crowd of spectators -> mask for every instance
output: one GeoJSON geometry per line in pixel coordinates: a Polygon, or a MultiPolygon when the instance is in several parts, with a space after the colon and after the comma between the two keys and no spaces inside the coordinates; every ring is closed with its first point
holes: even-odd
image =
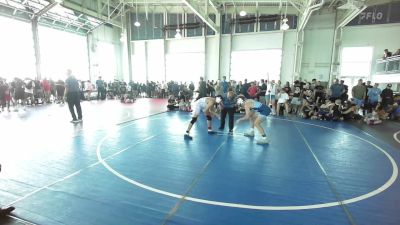
{"type": "MultiPolygon", "coordinates": [[[[237,95],[242,95],[248,98],[254,99],[271,106],[273,115],[290,115],[302,117],[308,119],[332,120],[336,121],[340,120],[363,119],[370,123],[378,123],[382,120],[391,119],[400,119],[399,107],[400,99],[400,95],[394,95],[391,89],[392,85],[388,83],[382,91],[377,83],[372,86],[370,81],[364,82],[360,79],[357,85],[349,89],[348,85],[337,79],[328,87],[323,83],[314,79],[310,82],[304,81],[300,79],[291,84],[287,81],[284,85],[279,81],[273,81],[264,80],[249,82],[246,80],[237,82],[232,80],[229,83],[224,76],[222,80],[214,81],[205,81],[201,78],[194,93],[197,93],[197,99],[206,96],[221,96],[229,90],[233,91],[237,95]]],[[[169,108],[177,108],[187,110],[187,105],[178,103],[187,101],[185,98],[179,97],[175,99],[169,98],[169,108]]],[[[184,84],[182,90],[186,89],[184,84]]],[[[195,89],[188,89],[192,91],[195,89]]]]}
{"type": "MultiPolygon", "coordinates": [[[[394,94],[389,83],[382,91],[377,84],[372,85],[368,80],[365,84],[361,79],[351,90],[343,81],[336,80],[328,87],[322,82],[314,79],[310,82],[300,79],[291,83],[287,82],[283,84],[279,81],[271,80],[264,80],[248,82],[247,80],[237,82],[233,80],[227,81],[225,76],[220,80],[211,80],[205,81],[202,77],[198,83],[190,82],[155,82],[151,81],[144,83],[118,81],[104,82],[100,76],[94,84],[89,81],[80,81],[81,100],[92,100],[119,99],[125,103],[132,103],[137,98],[168,98],[168,108],[191,111],[191,100],[209,96],[217,96],[222,95],[230,90],[239,95],[258,100],[272,107],[272,115],[292,115],[312,119],[335,120],[343,120],[369,118],[372,116],[380,120],[387,119],[399,119],[399,105],[400,97],[394,94]]],[[[0,98],[2,111],[16,105],[35,105],[45,103],[64,103],[65,82],[61,80],[55,82],[51,80],[43,79],[42,81],[34,80],[28,78],[24,80],[16,78],[10,82],[0,79],[0,98]]]]}

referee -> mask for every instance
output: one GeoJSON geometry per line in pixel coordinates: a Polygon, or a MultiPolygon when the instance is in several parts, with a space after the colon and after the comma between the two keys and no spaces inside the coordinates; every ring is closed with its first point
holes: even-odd
{"type": "Polygon", "coordinates": [[[65,93],[70,112],[73,120],[70,122],[74,123],[78,123],[82,121],[82,111],[80,103],[80,94],[79,83],[76,78],[72,75],[72,72],[69,68],[67,71],[67,75],[68,77],[65,82],[65,86],[66,88],[65,93]],[[74,106],[76,107],[78,118],[77,118],[75,113],[74,106]]]}

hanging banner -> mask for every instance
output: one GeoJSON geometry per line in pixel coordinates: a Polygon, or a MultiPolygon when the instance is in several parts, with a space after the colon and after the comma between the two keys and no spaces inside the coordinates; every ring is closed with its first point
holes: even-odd
{"type": "Polygon", "coordinates": [[[386,4],[384,5],[380,5],[369,7],[362,12],[354,19],[347,26],[368,25],[379,24],[396,23],[400,23],[400,2],[396,2],[394,3],[386,4]]]}

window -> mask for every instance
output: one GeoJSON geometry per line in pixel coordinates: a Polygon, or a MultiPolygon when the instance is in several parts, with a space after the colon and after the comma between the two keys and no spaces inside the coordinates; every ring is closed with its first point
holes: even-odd
{"type": "Polygon", "coordinates": [[[264,79],[271,80],[280,80],[280,73],[282,53],[282,49],[271,49],[269,50],[241,51],[236,51],[232,52],[231,57],[231,80],[242,81],[246,79],[249,81],[264,79]]]}
{"type": "Polygon", "coordinates": [[[107,82],[113,81],[117,74],[116,59],[114,48],[114,45],[110,43],[104,42],[98,42],[98,45],[96,54],[95,59],[96,57],[97,66],[97,70],[95,73],[95,77],[92,78],[96,80],[98,76],[102,76],[102,79],[107,82]]]}
{"type": "Polygon", "coordinates": [[[187,38],[188,37],[202,36],[203,34],[203,30],[202,21],[197,15],[193,14],[187,14],[187,23],[193,24],[197,23],[200,25],[196,26],[192,25],[196,28],[188,29],[186,30],[187,34],[187,38]]]}
{"type": "MultiPolygon", "coordinates": [[[[207,35],[215,35],[215,31],[207,25],[206,27],[207,35]]],[[[209,16],[211,20],[215,23],[216,21],[216,15],[214,14],[210,14],[209,16]]]]}
{"type": "Polygon", "coordinates": [[[89,80],[88,60],[87,45],[86,37],[46,27],[39,26],[39,37],[41,56],[41,62],[42,78],[50,78],[54,80],[66,80],[66,70],[70,68],[76,78],[82,80],[89,80]]]}
{"type": "Polygon", "coordinates": [[[233,24],[232,23],[232,14],[226,14],[222,15],[221,21],[222,25],[221,23],[222,29],[221,27],[222,33],[223,34],[230,34],[232,31],[233,24]]]}
{"type": "Polygon", "coordinates": [[[146,83],[147,78],[146,75],[146,59],[145,46],[145,42],[134,42],[133,50],[133,54],[131,58],[132,62],[132,80],[136,82],[142,83],[146,83]]]}
{"type": "MultiPolygon", "coordinates": [[[[168,20],[168,25],[176,25],[176,28],[178,28],[178,24],[179,25],[183,24],[182,15],[183,14],[168,14],[167,18],[168,20]]],[[[176,29],[172,30],[168,30],[167,33],[167,38],[175,38],[176,32],[177,34],[176,29]]],[[[181,33],[182,35],[182,30],[181,33]]]]}
{"type": "Polygon", "coordinates": [[[341,58],[341,76],[350,77],[348,76],[357,77],[370,77],[372,59],[373,53],[373,47],[346,47],[342,49],[341,58]]]}
{"type": "Polygon", "coordinates": [[[0,36],[0,60],[1,64],[0,69],[0,76],[7,79],[9,81],[16,77],[21,78],[29,77],[34,78],[36,77],[35,58],[34,47],[32,35],[31,24],[3,17],[0,16],[0,26],[2,32],[0,36]]]}
{"type": "Polygon", "coordinates": [[[199,80],[199,77],[204,76],[204,63],[205,57],[204,53],[176,53],[172,54],[166,54],[166,77],[167,81],[171,81],[186,82],[192,81],[199,80]]]}
{"type": "Polygon", "coordinates": [[[247,14],[246,16],[242,17],[238,14],[236,16],[236,20],[235,33],[243,33],[254,32],[254,30],[256,22],[256,18],[255,14],[247,14]]]}
{"type": "Polygon", "coordinates": [[[163,41],[150,41],[148,42],[147,43],[147,70],[148,80],[151,81],[163,81],[165,80],[165,76],[164,53],[164,45],[163,41]]]}

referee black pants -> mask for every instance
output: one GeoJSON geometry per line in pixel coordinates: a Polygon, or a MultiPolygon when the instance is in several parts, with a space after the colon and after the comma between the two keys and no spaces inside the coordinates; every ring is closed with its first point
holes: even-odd
{"type": "Polygon", "coordinates": [[[76,108],[78,116],[78,119],[82,119],[82,111],[80,103],[80,93],[78,92],[69,92],[71,93],[67,93],[67,100],[70,112],[73,119],[73,120],[77,120],[77,118],[75,112],[74,105],[76,108]]]}
{"type": "Polygon", "coordinates": [[[235,108],[223,108],[221,111],[221,118],[220,129],[224,129],[225,125],[225,121],[227,113],[228,114],[229,118],[229,131],[232,131],[234,126],[234,116],[235,108]]]}

